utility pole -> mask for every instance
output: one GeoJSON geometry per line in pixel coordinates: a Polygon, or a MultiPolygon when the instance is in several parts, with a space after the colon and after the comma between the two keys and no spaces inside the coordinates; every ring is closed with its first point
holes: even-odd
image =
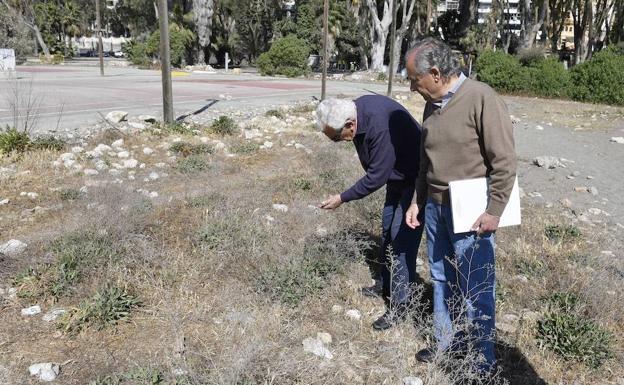
{"type": "Polygon", "coordinates": [[[100,6],[100,0],[95,0],[96,10],[96,32],[98,39],[98,51],[100,71],[100,76],[104,76],[103,50],[102,34],[101,29],[100,6]]]}
{"type": "Polygon", "coordinates": [[[163,121],[167,124],[172,124],[174,121],[173,107],[172,86],[171,74],[170,51],[169,26],[168,21],[168,9],[167,0],[158,0],[158,8],[160,35],[160,53],[162,77],[163,103],[163,121]]]}
{"type": "Polygon", "coordinates": [[[390,97],[392,96],[392,90],[394,75],[395,50],[396,30],[396,17],[397,13],[396,6],[396,0],[392,0],[392,22],[391,33],[390,52],[390,56],[388,80],[388,85],[387,96],[390,97]]]}
{"type": "Polygon", "coordinates": [[[327,73],[329,57],[328,52],[328,24],[329,4],[329,0],[324,0],[323,26],[323,56],[322,79],[322,85],[321,100],[324,100],[326,97],[326,91],[327,73]]]}

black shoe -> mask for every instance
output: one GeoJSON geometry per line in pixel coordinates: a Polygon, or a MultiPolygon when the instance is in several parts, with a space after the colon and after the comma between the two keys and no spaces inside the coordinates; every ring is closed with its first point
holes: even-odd
{"type": "Polygon", "coordinates": [[[383,292],[382,285],[378,284],[375,284],[375,285],[368,287],[361,288],[361,292],[364,296],[368,297],[375,298],[381,297],[383,292]]]}
{"type": "Polygon", "coordinates": [[[417,361],[427,363],[433,362],[437,352],[436,348],[426,348],[421,350],[416,353],[416,357],[417,361]]]}
{"type": "Polygon", "coordinates": [[[388,309],[381,317],[374,321],[372,325],[375,330],[385,330],[390,328],[407,318],[408,311],[405,305],[395,305],[392,309],[388,309]]]}

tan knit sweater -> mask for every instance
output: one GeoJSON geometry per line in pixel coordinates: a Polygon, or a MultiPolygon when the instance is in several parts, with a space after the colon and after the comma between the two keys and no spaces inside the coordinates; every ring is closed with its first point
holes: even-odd
{"type": "Polygon", "coordinates": [[[513,128],[506,105],[497,93],[485,84],[467,78],[443,109],[436,109],[432,103],[428,102],[424,110],[420,168],[414,200],[423,205],[427,196],[437,202],[443,204],[449,204],[448,185],[450,181],[478,178],[486,176],[490,178],[489,198],[486,213],[500,217],[510,197],[516,174],[516,156],[514,147],[513,128]]]}

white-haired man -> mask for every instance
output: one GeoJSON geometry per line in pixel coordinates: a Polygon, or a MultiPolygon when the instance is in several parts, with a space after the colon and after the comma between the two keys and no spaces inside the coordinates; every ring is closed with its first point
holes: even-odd
{"type": "MultiPolygon", "coordinates": [[[[417,253],[422,233],[422,228],[412,229],[407,226],[404,219],[414,191],[414,183],[419,167],[419,150],[421,130],[418,124],[404,107],[395,101],[384,96],[366,95],[355,100],[331,99],[322,101],[318,106],[316,112],[319,129],[333,141],[353,141],[362,166],[367,173],[353,185],[341,194],[332,195],[320,204],[323,209],[335,209],[343,203],[364,198],[385,185],[387,186],[385,202],[382,213],[382,245],[377,262],[381,272],[382,293],[387,307],[386,313],[373,323],[373,327],[378,330],[387,329],[406,317],[409,309],[410,291],[417,278],[415,270],[417,253]]],[[[373,288],[368,288],[369,295],[373,288]]]]}

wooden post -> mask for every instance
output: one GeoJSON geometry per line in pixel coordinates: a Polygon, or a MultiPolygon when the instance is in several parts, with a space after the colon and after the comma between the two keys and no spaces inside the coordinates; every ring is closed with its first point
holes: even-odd
{"type": "Polygon", "coordinates": [[[328,24],[329,4],[329,0],[324,0],[323,26],[323,56],[322,79],[322,85],[321,100],[324,100],[326,97],[326,92],[327,72],[329,59],[328,44],[328,24]]]}
{"type": "Polygon", "coordinates": [[[390,56],[388,80],[388,85],[387,96],[390,97],[392,96],[392,90],[394,75],[395,50],[396,30],[396,0],[392,0],[392,20],[391,33],[390,52],[390,56]]]}
{"type": "Polygon", "coordinates": [[[168,21],[168,11],[167,0],[158,0],[158,7],[160,35],[160,52],[163,99],[163,121],[167,124],[172,124],[174,121],[173,107],[172,86],[171,74],[170,51],[169,26],[168,21]]]}
{"type": "Polygon", "coordinates": [[[100,6],[100,0],[95,0],[96,10],[96,32],[98,39],[98,51],[100,71],[100,76],[104,76],[103,52],[103,47],[101,27],[100,6]]]}

